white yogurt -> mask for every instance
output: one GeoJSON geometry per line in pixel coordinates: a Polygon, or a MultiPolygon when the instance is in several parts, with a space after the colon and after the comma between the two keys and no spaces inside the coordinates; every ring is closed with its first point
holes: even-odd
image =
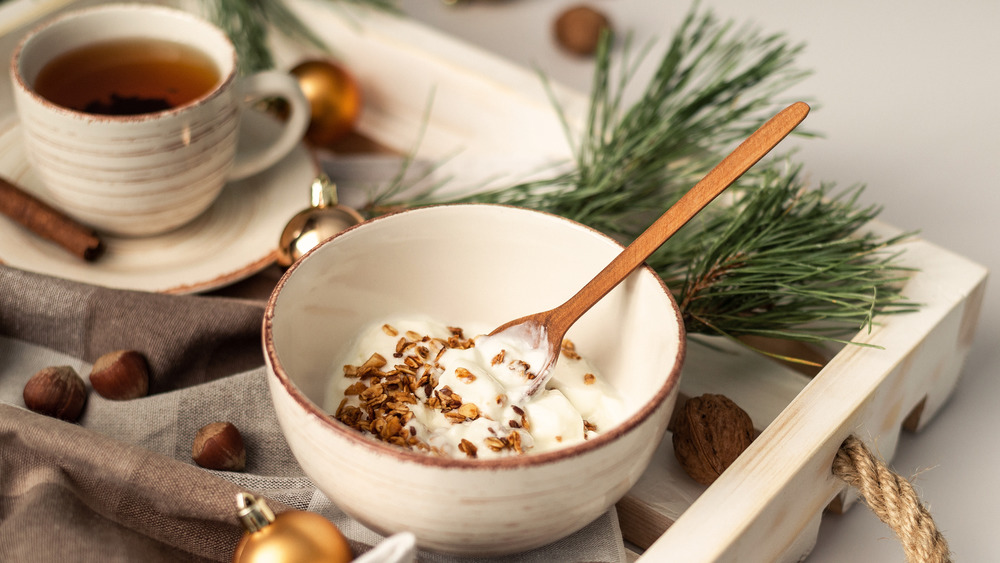
{"type": "Polygon", "coordinates": [[[487,458],[547,451],[583,441],[621,422],[625,405],[616,390],[606,382],[587,360],[566,349],[559,359],[546,389],[516,403],[530,384],[531,362],[539,366],[544,352],[530,349],[512,339],[479,336],[470,340],[463,335],[487,332],[463,332],[460,339],[448,327],[428,320],[404,319],[377,324],[362,334],[349,356],[336,366],[328,391],[326,408],[341,420],[369,434],[399,445],[445,456],[487,458]],[[376,370],[371,366],[360,370],[375,377],[358,377],[358,367],[380,356],[386,363],[376,370]],[[381,418],[380,427],[365,428],[381,418]]]}

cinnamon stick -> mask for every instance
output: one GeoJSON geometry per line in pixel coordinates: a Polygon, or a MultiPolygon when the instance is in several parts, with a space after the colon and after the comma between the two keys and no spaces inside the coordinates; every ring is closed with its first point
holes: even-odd
{"type": "Polygon", "coordinates": [[[103,253],[104,246],[94,229],[83,225],[5,179],[0,177],[0,213],[4,214],[39,236],[57,244],[74,255],[86,261],[93,261],[103,253]]]}

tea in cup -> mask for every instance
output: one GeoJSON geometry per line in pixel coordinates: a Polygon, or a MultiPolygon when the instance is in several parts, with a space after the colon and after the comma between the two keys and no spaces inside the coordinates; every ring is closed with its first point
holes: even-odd
{"type": "Polygon", "coordinates": [[[267,71],[244,77],[239,75],[236,50],[223,31],[193,14],[165,7],[136,4],[116,4],[83,9],[63,14],[33,30],[15,50],[10,67],[15,101],[29,160],[54,204],[73,217],[100,230],[117,235],[142,236],[164,233],[190,222],[212,205],[227,182],[243,178],[273,166],[299,144],[308,125],[311,110],[294,77],[283,72],[267,71]],[[249,151],[246,144],[239,144],[241,115],[248,106],[264,98],[283,98],[291,109],[275,137],[249,151]]]}

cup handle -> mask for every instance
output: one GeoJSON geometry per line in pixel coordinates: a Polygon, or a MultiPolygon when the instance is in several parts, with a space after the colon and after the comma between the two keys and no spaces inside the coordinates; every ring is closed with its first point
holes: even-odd
{"type": "Polygon", "coordinates": [[[289,115],[279,135],[258,147],[248,148],[239,142],[234,164],[226,180],[238,180],[252,175],[269,168],[289,153],[303,139],[311,117],[310,104],[302,92],[296,79],[288,74],[277,71],[265,71],[246,77],[242,80],[241,87],[244,107],[267,97],[277,97],[286,100],[289,105],[289,115]]]}

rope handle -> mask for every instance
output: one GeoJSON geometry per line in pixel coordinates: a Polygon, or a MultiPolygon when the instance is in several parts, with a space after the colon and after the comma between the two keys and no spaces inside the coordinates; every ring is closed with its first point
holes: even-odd
{"type": "Polygon", "coordinates": [[[952,559],[947,542],[936,526],[928,510],[924,507],[909,481],[890,470],[887,465],[871,452],[858,437],[851,435],[843,442],[834,459],[832,469],[834,475],[848,484],[858,489],[865,502],[878,517],[893,530],[901,542],[908,561],[912,563],[950,563],[952,559]]]}

